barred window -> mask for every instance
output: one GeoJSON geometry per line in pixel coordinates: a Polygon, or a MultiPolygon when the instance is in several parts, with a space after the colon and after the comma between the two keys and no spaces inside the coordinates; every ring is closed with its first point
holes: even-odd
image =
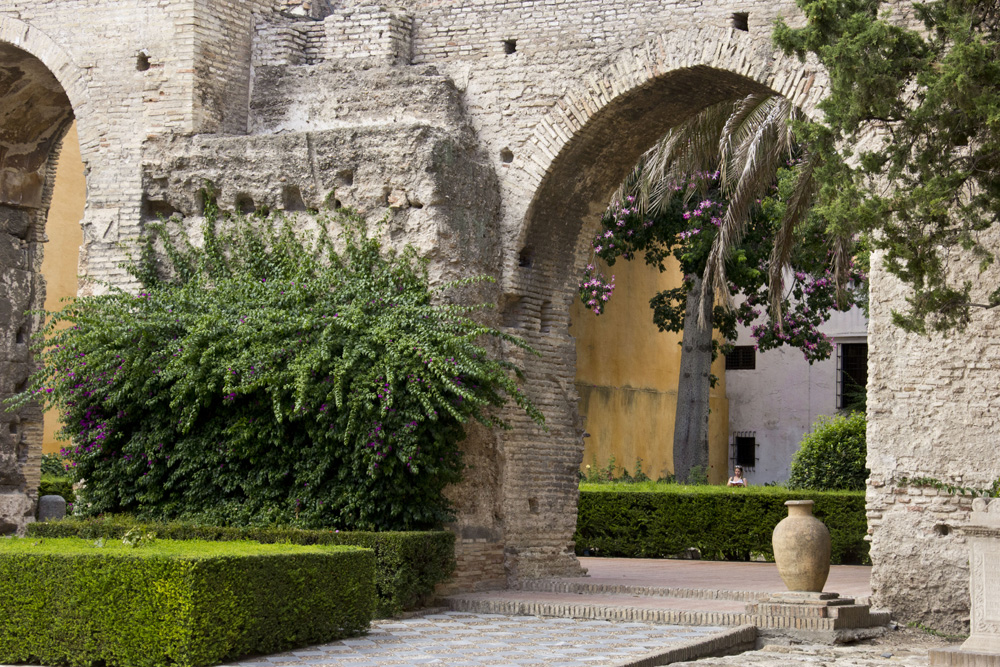
{"type": "Polygon", "coordinates": [[[863,402],[867,385],[867,343],[838,344],[837,405],[838,409],[846,409],[863,402]]]}
{"type": "Polygon", "coordinates": [[[731,457],[733,464],[742,467],[746,473],[753,471],[756,461],[756,449],[757,445],[755,432],[738,432],[733,434],[732,452],[731,457]]]}
{"type": "Polygon", "coordinates": [[[726,362],[725,366],[726,370],[754,370],[756,353],[755,347],[749,344],[744,346],[735,346],[726,356],[726,362]]]}

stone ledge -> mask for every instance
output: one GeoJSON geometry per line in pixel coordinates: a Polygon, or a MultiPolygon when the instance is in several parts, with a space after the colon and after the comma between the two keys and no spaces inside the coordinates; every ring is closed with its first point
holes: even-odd
{"type": "Polygon", "coordinates": [[[712,600],[728,600],[752,602],[768,598],[771,593],[756,591],[741,591],[649,586],[639,586],[624,584],[620,585],[562,581],[554,579],[536,579],[519,581],[519,589],[525,591],[603,595],[627,595],[645,597],[665,597],[712,600]]]}
{"type": "Polygon", "coordinates": [[[600,604],[543,602],[505,599],[487,599],[459,596],[443,598],[442,602],[454,611],[519,615],[526,615],[618,621],[638,621],[663,624],[739,626],[748,625],[752,622],[751,617],[745,613],[717,611],[691,611],[671,609],[656,609],[600,604]]]}
{"type": "Polygon", "coordinates": [[[971,651],[964,651],[957,647],[948,647],[928,650],[929,667],[1000,667],[1000,654],[971,651]]]}

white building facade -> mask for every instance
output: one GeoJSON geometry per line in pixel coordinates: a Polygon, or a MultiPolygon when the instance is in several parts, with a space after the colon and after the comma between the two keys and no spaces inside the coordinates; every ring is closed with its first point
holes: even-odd
{"type": "Polygon", "coordinates": [[[755,342],[747,327],[740,327],[735,349],[727,356],[726,391],[729,403],[730,469],[739,462],[751,484],[784,483],[789,479],[791,461],[803,437],[820,416],[836,414],[852,402],[852,390],[863,392],[867,377],[867,320],[860,309],[854,308],[847,312],[835,312],[821,330],[833,343],[834,351],[829,359],[810,364],[798,349],[784,347],[764,352],[755,351],[755,342]]]}

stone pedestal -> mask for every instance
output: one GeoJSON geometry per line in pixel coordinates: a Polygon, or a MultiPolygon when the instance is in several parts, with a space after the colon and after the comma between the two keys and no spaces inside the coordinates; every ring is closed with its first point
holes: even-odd
{"type": "Polygon", "coordinates": [[[970,589],[971,609],[970,638],[958,649],[938,649],[929,652],[930,665],[994,665],[1000,667],[1000,499],[976,498],[973,503],[969,524],[964,528],[970,547],[970,589]]]}
{"type": "Polygon", "coordinates": [[[949,647],[947,648],[933,649],[929,650],[929,667],[1000,667],[1000,654],[970,651],[957,647],[949,647]]]}
{"type": "Polygon", "coordinates": [[[876,636],[883,634],[890,619],[888,612],[872,612],[868,604],[857,604],[853,598],[842,598],[835,592],[804,592],[792,591],[773,595],[768,598],[747,604],[747,613],[753,616],[753,622],[764,636],[787,636],[825,643],[843,643],[876,636]]]}
{"type": "Polygon", "coordinates": [[[46,495],[39,498],[37,520],[40,522],[63,519],[66,515],[66,510],[67,504],[64,498],[59,495],[46,495]]]}
{"type": "Polygon", "coordinates": [[[869,605],[856,604],[854,599],[841,597],[835,592],[822,592],[829,573],[831,546],[830,534],[826,526],[812,515],[813,500],[787,502],[789,516],[782,520],[773,531],[772,540],[777,568],[789,591],[775,594],[765,599],[749,603],[746,610],[762,636],[781,636],[823,643],[843,643],[877,636],[885,632],[890,616],[888,612],[871,612],[869,605]]]}

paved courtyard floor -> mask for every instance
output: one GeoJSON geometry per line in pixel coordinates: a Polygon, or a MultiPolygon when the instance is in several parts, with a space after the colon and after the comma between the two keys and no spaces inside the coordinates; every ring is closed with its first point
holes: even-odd
{"type": "MultiPolygon", "coordinates": [[[[429,665],[464,667],[542,665],[553,667],[621,667],[665,663],[642,660],[652,655],[716,641],[735,629],[712,625],[668,624],[506,614],[433,610],[407,618],[374,621],[368,635],[289,652],[247,659],[231,665],[242,667],[395,667],[429,665]]],[[[726,613],[763,593],[785,590],[773,564],[637,559],[581,558],[591,576],[560,581],[576,588],[509,591],[478,594],[499,599],[521,596],[532,602],[553,601],[554,606],[584,603],[687,610],[709,618],[708,613],[726,613]],[[597,595],[602,588],[613,594],[597,595]]],[[[695,667],[817,667],[821,666],[854,667],[927,666],[927,647],[947,643],[908,629],[856,646],[768,646],[727,658],[709,658],[689,663],[673,663],[695,667]]],[[[870,595],[870,567],[834,566],[826,589],[862,599],[870,595]]]]}
{"type": "Polygon", "coordinates": [[[375,621],[366,636],[235,663],[243,667],[261,667],[275,665],[293,667],[302,666],[361,667],[443,665],[450,667],[515,666],[545,665],[551,667],[598,667],[622,664],[649,654],[688,642],[706,639],[723,632],[725,628],[707,626],[691,627],[576,619],[443,612],[410,618],[375,621]]]}
{"type": "MultiPolygon", "coordinates": [[[[777,592],[786,590],[774,563],[659,559],[582,557],[578,559],[590,576],[564,579],[561,581],[587,583],[593,585],[626,585],[651,587],[701,589],[722,591],[777,592]]],[[[871,595],[871,566],[832,565],[824,591],[839,592],[843,597],[866,598],[871,595]]]]}

